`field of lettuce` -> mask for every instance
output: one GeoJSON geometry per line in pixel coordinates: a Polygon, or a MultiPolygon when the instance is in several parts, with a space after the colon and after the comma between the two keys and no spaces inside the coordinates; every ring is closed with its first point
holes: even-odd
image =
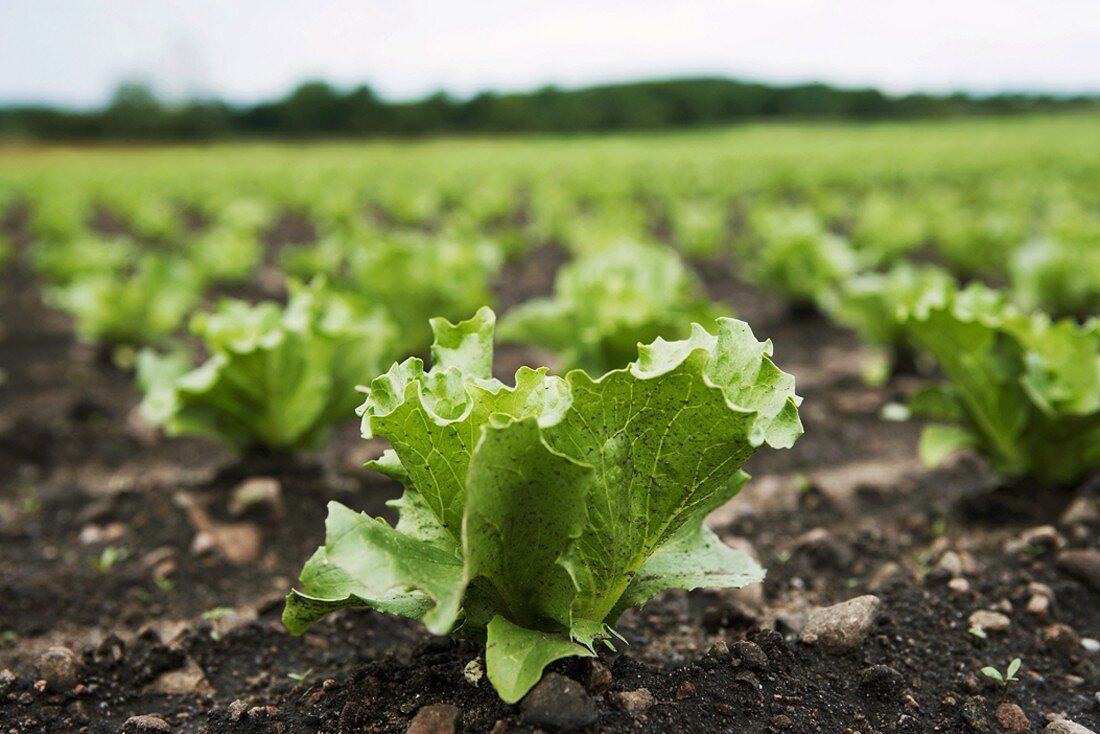
{"type": "Polygon", "coordinates": [[[637,732],[1091,732],[1100,724],[1100,117],[1068,115],[910,124],[750,126],[685,134],[151,148],[0,148],[0,732],[637,732]]]}

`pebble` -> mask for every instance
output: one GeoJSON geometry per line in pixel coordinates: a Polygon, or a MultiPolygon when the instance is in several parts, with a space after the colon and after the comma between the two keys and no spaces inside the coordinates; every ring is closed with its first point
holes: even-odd
{"type": "Polygon", "coordinates": [[[1100,641],[1092,638],[1082,638],[1081,643],[1082,647],[1088,652],[1094,654],[1100,652],[1100,641]]]}
{"type": "Polygon", "coordinates": [[[76,684],[80,661],[76,654],[67,647],[55,646],[47,649],[39,658],[37,662],[38,676],[46,681],[50,690],[61,692],[69,690],[76,684]]]}
{"type": "Polygon", "coordinates": [[[952,578],[948,583],[948,588],[957,593],[964,593],[969,592],[971,587],[970,582],[965,578],[960,577],[956,578],[952,578]]]}
{"type": "Polygon", "coordinates": [[[1066,573],[1078,579],[1100,593],[1100,551],[1094,550],[1071,550],[1060,553],[1058,557],[1058,566],[1066,573]]]}
{"type": "Polygon", "coordinates": [[[244,701],[240,699],[236,699],[227,707],[230,722],[237,722],[244,716],[248,708],[248,704],[244,701]]]}
{"type": "Polygon", "coordinates": [[[586,685],[588,692],[593,695],[599,695],[609,690],[613,682],[613,677],[611,671],[605,664],[598,660],[590,660],[589,663],[586,685]]]}
{"type": "Polygon", "coordinates": [[[1044,729],[1044,734],[1097,734],[1093,730],[1067,719],[1061,719],[1050,722],[1044,729]]]}
{"type": "Polygon", "coordinates": [[[611,697],[613,702],[621,709],[630,715],[636,718],[653,706],[655,702],[655,698],[649,690],[645,688],[641,688],[633,691],[627,691],[614,693],[611,697]]]}
{"type": "Polygon", "coordinates": [[[579,683],[560,674],[551,672],[545,675],[540,682],[521,702],[521,719],[524,724],[557,732],[568,732],[583,728],[597,722],[598,712],[594,701],[579,683]]]}
{"type": "Polygon", "coordinates": [[[406,730],[406,734],[452,734],[456,731],[459,718],[462,712],[460,708],[449,704],[434,704],[420,708],[406,730]]]}
{"type": "Polygon", "coordinates": [[[800,635],[801,641],[806,644],[815,645],[828,652],[839,652],[857,647],[865,640],[877,616],[881,603],[878,597],[871,595],[865,595],[828,607],[816,609],[810,613],[808,620],[800,635]]]}
{"type": "Polygon", "coordinates": [[[963,563],[961,558],[958,553],[949,550],[943,553],[938,562],[936,568],[946,573],[952,578],[958,578],[962,576],[964,572],[963,563]]]}
{"type": "Polygon", "coordinates": [[[868,583],[868,588],[874,591],[884,588],[893,582],[905,579],[906,573],[902,566],[892,561],[887,561],[877,568],[868,583]]]}
{"type": "Polygon", "coordinates": [[[1044,596],[1053,601],[1055,598],[1054,590],[1049,586],[1045,584],[1037,582],[1032,582],[1028,584],[1027,589],[1028,593],[1034,596],[1044,596]]]}
{"type": "Polygon", "coordinates": [[[1065,624],[1057,623],[1044,628],[1042,635],[1043,642],[1050,651],[1059,657],[1065,659],[1072,659],[1078,657],[1081,651],[1081,639],[1075,630],[1065,624]]]}
{"type": "Polygon", "coordinates": [[[995,716],[1003,731],[1017,733],[1030,731],[1030,722],[1028,718],[1021,708],[1017,705],[1003,700],[997,707],[995,716]]]}
{"type": "Polygon", "coordinates": [[[0,694],[6,693],[16,681],[18,677],[9,669],[5,668],[0,671],[0,694]]]}
{"type": "Polygon", "coordinates": [[[1017,537],[1006,542],[1004,547],[1005,553],[1012,554],[1037,548],[1047,551],[1057,551],[1065,547],[1066,541],[1053,525],[1044,525],[1027,529],[1017,537]]]}
{"type": "Polygon", "coordinates": [[[1065,526],[1096,523],[1100,522],[1100,500],[1094,497],[1080,496],[1068,506],[1059,519],[1059,524],[1065,526]]]}
{"type": "Polygon", "coordinates": [[[985,610],[979,610],[972,613],[968,620],[968,625],[973,628],[979,628],[987,632],[1003,632],[1008,630],[1011,625],[1011,620],[1003,613],[985,610]]]}
{"type": "Polygon", "coordinates": [[[480,684],[484,677],[484,664],[483,660],[480,656],[469,661],[464,667],[463,672],[463,676],[466,682],[476,687],[480,684]]]}
{"type": "Polygon", "coordinates": [[[79,535],[78,539],[81,544],[86,546],[93,545],[108,544],[118,542],[125,536],[128,529],[124,524],[116,522],[101,526],[100,525],[90,524],[83,527],[79,535]]]}
{"type": "Polygon", "coordinates": [[[185,664],[179,669],[164,672],[156,679],[145,687],[148,692],[164,695],[211,695],[214,691],[203,671],[193,659],[187,658],[185,664]]]}
{"type": "Polygon", "coordinates": [[[1031,614],[1041,619],[1045,619],[1049,616],[1049,612],[1051,603],[1049,596],[1037,595],[1031,597],[1027,604],[1027,611],[1031,614]]]}
{"type": "Polygon", "coordinates": [[[228,510],[232,516],[239,517],[254,508],[267,512],[275,519],[283,518],[284,510],[282,496],[282,486],[278,479],[268,477],[251,477],[240,484],[233,490],[228,510]]]}
{"type": "Polygon", "coordinates": [[[137,734],[159,734],[171,731],[171,725],[161,717],[155,715],[148,714],[133,716],[125,721],[122,731],[126,734],[132,733],[137,734]]]}

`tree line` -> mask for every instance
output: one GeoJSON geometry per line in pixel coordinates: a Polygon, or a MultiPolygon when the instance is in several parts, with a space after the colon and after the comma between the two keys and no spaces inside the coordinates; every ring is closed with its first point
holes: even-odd
{"type": "Polygon", "coordinates": [[[715,78],[698,78],[611,84],[573,90],[548,87],[525,93],[485,93],[459,100],[442,93],[407,102],[384,101],[368,85],[342,91],[320,80],[303,83],[282,99],[251,105],[232,105],[215,99],[174,104],[162,102],[146,84],[122,84],[105,107],[87,112],[42,106],[0,108],[0,136],[61,141],[134,140],[202,140],[238,137],[277,137],[300,138],[428,135],[442,133],[573,133],[694,127],[773,118],[821,118],[862,120],[930,118],[1100,107],[1100,97],[1039,95],[1018,93],[979,96],[963,93],[892,96],[875,89],[843,89],[820,83],[780,86],[715,78]]]}

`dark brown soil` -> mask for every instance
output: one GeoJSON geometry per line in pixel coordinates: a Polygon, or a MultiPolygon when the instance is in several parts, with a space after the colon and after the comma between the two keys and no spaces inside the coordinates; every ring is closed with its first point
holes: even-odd
{"type": "MultiPolygon", "coordinates": [[[[469,684],[462,670],[480,654],[476,646],[432,637],[415,623],[357,609],[330,616],[299,640],[280,626],[281,599],[321,538],[327,499],[382,515],[400,487],[360,467],[379,448],[360,440],[354,421],[339,427],[324,453],[292,460],[233,456],[211,443],[158,438],[136,419],[133,379],[74,342],[67,320],[43,307],[32,275],[17,262],[3,275],[0,415],[0,672],[0,732],[118,732],[132,715],[158,714],[177,732],[404,732],[423,705],[454,703],[464,731],[529,731],[522,707],[501,704],[487,683],[469,684]],[[80,656],[74,684],[55,690],[38,682],[37,658],[57,644],[80,656]],[[281,487],[278,502],[231,514],[233,488],[253,477],[274,478],[281,487]],[[207,548],[195,506],[215,528],[237,530],[232,539],[207,548]]],[[[1060,521],[1067,504],[1097,495],[1086,487],[1046,493],[1027,485],[996,491],[979,461],[965,459],[933,472],[913,461],[919,425],[882,421],[881,406],[906,398],[920,380],[902,377],[881,389],[860,382],[856,338],[814,316],[791,317],[780,303],[738,282],[729,264],[700,265],[707,286],[775,343],[777,363],[798,376],[807,434],[791,452],[762,452],[749,466],[755,481],[711,522],[728,542],[749,544],[770,573],[763,586],[734,592],[670,592],[624,617],[620,629],[630,644],[600,657],[610,681],[587,661],[563,661],[552,669],[591,687],[599,720],[586,731],[717,732],[1000,732],[994,712],[1000,701],[1016,703],[1039,732],[1049,715],[1062,714],[1095,729],[1100,721],[1100,658],[1072,637],[1100,638],[1100,592],[1058,570],[1056,546],[1099,548],[1098,525],[1060,521]],[[882,609],[867,639],[853,651],[829,655],[798,640],[808,610],[864,594],[878,595],[882,609]],[[967,632],[970,613],[1000,608],[1012,621],[1008,630],[981,638],[967,632]],[[985,664],[1001,668],[1022,657],[1021,682],[1005,690],[978,672],[985,664]],[[1026,609],[1037,582],[1048,586],[1055,600],[1043,615],[1026,609]],[[645,688],[654,700],[648,710],[631,712],[618,694],[645,688]],[[1023,533],[1053,523],[1053,534],[1017,543],[1023,533]],[[951,579],[956,562],[966,583],[951,579]]],[[[499,286],[502,308],[548,290],[564,251],[546,245],[505,271],[499,286]]],[[[272,245],[313,237],[311,225],[281,221],[272,245]]],[[[26,247],[25,212],[12,211],[0,225],[26,247]]],[[[510,362],[532,361],[532,354],[509,353],[510,362]]]]}

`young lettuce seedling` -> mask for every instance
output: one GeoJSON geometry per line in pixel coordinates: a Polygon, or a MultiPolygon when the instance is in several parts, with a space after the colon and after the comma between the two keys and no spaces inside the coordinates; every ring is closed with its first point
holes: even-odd
{"type": "Polygon", "coordinates": [[[326,542],[304,566],[300,589],[289,594],[282,621],[293,634],[300,634],[329,611],[358,605],[421,620],[431,632],[484,640],[487,676],[504,701],[516,702],[538,681],[545,666],[561,657],[594,656],[597,642],[611,644],[619,614],[668,588],[735,588],[761,580],[764,571],[745,554],[728,547],[702,523],[706,515],[736,494],[748,477],[740,468],[760,445],[789,448],[802,433],[793,378],[771,363],[771,342],[758,342],[745,322],[720,318],[715,335],[696,325],[684,341],[657,340],[639,349],[637,362],[595,378],[577,369],[563,378],[521,367],[512,388],[491,377],[494,312],[484,307],[470,320],[456,324],[434,319],[433,368],[412,357],[371,382],[361,409],[364,437],[385,437],[393,447],[371,466],[405,484],[405,494],[392,505],[401,513],[396,527],[330,502],[326,542]]]}

